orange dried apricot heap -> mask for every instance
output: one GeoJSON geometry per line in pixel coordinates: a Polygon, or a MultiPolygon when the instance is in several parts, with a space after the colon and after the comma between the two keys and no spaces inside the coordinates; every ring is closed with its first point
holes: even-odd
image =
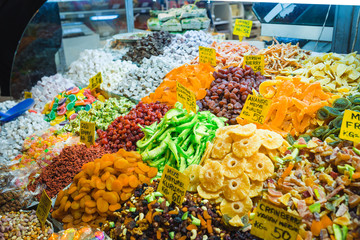
{"type": "MultiPolygon", "coordinates": [[[[329,105],[329,101],[332,95],[323,91],[320,83],[316,82],[311,84],[301,80],[301,77],[284,77],[278,76],[274,80],[262,82],[259,88],[259,93],[264,97],[272,100],[270,108],[263,125],[257,124],[257,128],[267,129],[278,133],[285,137],[289,133],[294,136],[298,136],[304,133],[309,129],[314,129],[319,125],[315,115],[321,107],[329,105]]],[[[237,121],[240,125],[244,125],[249,122],[239,117],[237,117],[237,121]]]]}
{"type": "Polygon", "coordinates": [[[164,79],[160,85],[155,91],[148,96],[142,98],[142,102],[149,103],[159,101],[162,103],[165,103],[170,106],[174,106],[177,101],[177,92],[176,94],[177,82],[178,82],[191,91],[196,95],[196,100],[200,100],[206,96],[206,89],[210,88],[210,85],[214,78],[212,75],[215,69],[208,63],[201,63],[197,64],[191,65],[186,64],[174,69],[167,74],[164,79]]]}
{"type": "Polygon", "coordinates": [[[117,153],[111,154],[106,154],[92,162],[83,165],[81,172],[74,177],[73,182],[68,189],[64,190],[59,193],[55,203],[55,208],[52,214],[54,218],[64,223],[64,229],[72,227],[77,227],[89,225],[92,227],[99,227],[99,223],[104,222],[107,216],[111,214],[115,211],[121,208],[121,204],[130,198],[135,188],[144,183],[150,183],[150,179],[157,175],[157,169],[149,166],[143,162],[140,154],[136,152],[128,152],[121,148],[117,153]]]}

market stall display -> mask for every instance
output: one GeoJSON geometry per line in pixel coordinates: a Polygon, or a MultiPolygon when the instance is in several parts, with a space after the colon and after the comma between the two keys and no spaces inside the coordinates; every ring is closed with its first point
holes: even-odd
{"type": "MultiPolygon", "coordinates": [[[[0,133],[0,239],[144,239],[212,239],[238,239],[245,240],[267,238],[253,230],[259,227],[258,220],[262,202],[270,205],[276,210],[298,219],[299,224],[292,232],[294,239],[354,240],[360,238],[360,144],[340,138],[341,124],[346,121],[345,110],[355,111],[353,121],[360,121],[360,96],[358,92],[360,54],[313,53],[303,50],[297,45],[276,43],[264,49],[259,49],[245,42],[217,42],[205,31],[188,31],[182,35],[159,31],[138,34],[134,46],[114,37],[103,49],[85,50],[65,73],[42,78],[31,90],[35,103],[32,109],[10,122],[2,123],[0,133]],[[39,193],[45,192],[55,203],[50,211],[51,217],[42,229],[34,212],[18,212],[42,206],[39,193]],[[243,62],[246,55],[263,55],[265,60],[265,73],[255,72],[243,62]],[[216,66],[199,62],[199,46],[214,48],[216,53],[216,66]],[[95,89],[88,89],[89,79],[101,72],[103,82],[95,89]],[[249,112],[263,115],[264,121],[246,120],[239,116],[249,112]],[[178,97],[178,83],[193,93],[195,97],[178,97]],[[95,133],[80,127],[80,121],[95,123],[95,133]],[[94,133],[95,144],[86,145],[81,142],[94,133]],[[268,103],[269,111],[261,111],[264,102],[268,103]],[[24,219],[25,228],[21,226],[20,217],[24,219]],[[51,222],[58,233],[53,234],[51,222]],[[170,195],[169,190],[178,195],[170,195]]],[[[188,4],[184,8],[155,13],[159,21],[149,20],[150,27],[174,29],[202,28],[204,22],[199,17],[204,11],[188,4]]],[[[0,111],[5,111],[15,105],[15,101],[0,102],[0,111]]]]}

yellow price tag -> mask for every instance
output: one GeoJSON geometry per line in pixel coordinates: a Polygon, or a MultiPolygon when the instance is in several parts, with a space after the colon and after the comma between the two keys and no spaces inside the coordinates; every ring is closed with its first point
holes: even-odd
{"type": "Polygon", "coordinates": [[[215,49],[206,47],[199,46],[199,62],[202,63],[209,63],[213,66],[216,66],[216,53],[215,49]]]}
{"type": "Polygon", "coordinates": [[[250,121],[253,122],[260,123],[258,124],[263,124],[266,117],[270,108],[272,100],[261,97],[252,95],[248,95],[247,99],[241,112],[240,117],[250,121]]]}
{"type": "Polygon", "coordinates": [[[80,123],[80,141],[88,146],[94,144],[95,140],[95,123],[88,122],[82,121],[80,123]]]}
{"type": "Polygon", "coordinates": [[[101,72],[97,73],[96,75],[89,79],[89,88],[92,90],[100,86],[103,81],[102,77],[101,72]]]}
{"type": "Polygon", "coordinates": [[[177,83],[177,101],[178,101],[184,105],[184,106],[189,112],[192,111],[195,113],[196,113],[196,97],[194,93],[188,89],[178,82],[177,83]]]}
{"type": "Polygon", "coordinates": [[[44,227],[45,223],[51,208],[51,204],[52,204],[51,200],[47,194],[45,190],[43,190],[40,200],[40,201],[36,210],[36,214],[42,226],[44,227]]]}
{"type": "Polygon", "coordinates": [[[270,240],[296,240],[301,222],[302,221],[301,217],[292,214],[284,210],[267,203],[262,200],[258,205],[256,209],[255,215],[250,233],[260,238],[270,240]]]}
{"type": "Polygon", "coordinates": [[[255,73],[257,72],[261,72],[262,76],[264,73],[264,56],[262,55],[248,55],[244,56],[244,66],[247,65],[251,67],[255,73]]]}
{"type": "Polygon", "coordinates": [[[339,138],[355,142],[360,142],[360,112],[353,111],[349,110],[345,110],[342,122],[340,131],[339,138]]]}
{"type": "Polygon", "coordinates": [[[185,175],[177,170],[167,165],[165,165],[164,171],[163,171],[161,179],[158,186],[158,191],[162,193],[167,199],[170,203],[174,202],[178,205],[181,206],[182,203],[189,185],[189,177],[185,175]]]}
{"type": "Polygon", "coordinates": [[[248,20],[240,19],[236,19],[234,28],[233,33],[233,35],[235,35],[249,37],[251,32],[252,26],[252,21],[248,20]]]}
{"type": "Polygon", "coordinates": [[[32,93],[30,92],[24,92],[24,97],[25,99],[32,98],[32,93]]]}

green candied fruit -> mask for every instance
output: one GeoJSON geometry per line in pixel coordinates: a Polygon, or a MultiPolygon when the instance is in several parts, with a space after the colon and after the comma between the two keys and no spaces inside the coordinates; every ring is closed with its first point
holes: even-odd
{"type": "Polygon", "coordinates": [[[348,99],[344,98],[339,98],[335,100],[333,104],[333,108],[338,109],[336,110],[342,111],[350,107],[351,103],[348,99]]]}
{"type": "Polygon", "coordinates": [[[341,128],[342,120],[343,120],[343,116],[339,116],[337,117],[329,123],[329,127],[331,125],[332,127],[337,128],[341,128]]]}

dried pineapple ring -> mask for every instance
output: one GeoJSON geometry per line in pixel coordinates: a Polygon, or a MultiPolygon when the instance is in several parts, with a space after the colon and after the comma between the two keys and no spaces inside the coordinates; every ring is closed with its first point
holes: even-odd
{"type": "Polygon", "coordinates": [[[225,198],[226,199],[230,201],[238,201],[245,198],[245,197],[249,195],[250,187],[250,182],[248,176],[245,174],[243,174],[238,177],[239,178],[226,180],[225,181],[223,189],[223,194],[225,198]]]}
{"type": "Polygon", "coordinates": [[[228,178],[235,178],[242,174],[244,170],[243,167],[245,159],[240,160],[232,153],[229,154],[228,153],[224,159],[223,158],[222,164],[224,172],[224,176],[228,178]]]}
{"type": "Polygon", "coordinates": [[[203,188],[208,191],[212,192],[216,192],[221,189],[223,184],[224,178],[222,166],[219,162],[213,161],[208,160],[206,163],[200,170],[199,178],[203,188]]]}
{"type": "Polygon", "coordinates": [[[236,124],[237,128],[234,128],[228,131],[229,135],[230,135],[234,142],[239,141],[243,138],[246,137],[248,137],[254,134],[257,128],[255,124],[252,123],[241,126],[242,125],[237,125],[236,124]]]}
{"type": "Polygon", "coordinates": [[[226,156],[225,155],[231,152],[232,142],[232,140],[230,136],[223,138],[224,135],[219,136],[221,137],[216,137],[212,150],[211,155],[212,158],[222,159],[226,156]]]}
{"type": "Polygon", "coordinates": [[[283,143],[284,140],[281,135],[275,132],[268,130],[266,130],[260,129],[256,131],[256,135],[258,135],[262,140],[262,145],[268,149],[275,149],[280,148],[283,143]]]}
{"type": "Polygon", "coordinates": [[[251,179],[250,183],[250,187],[249,196],[250,198],[254,197],[259,196],[263,188],[263,182],[261,181],[252,181],[251,179]]]}
{"type": "Polygon", "coordinates": [[[207,199],[216,199],[220,197],[220,193],[223,191],[220,190],[216,192],[211,192],[207,191],[200,185],[198,185],[197,188],[198,195],[202,198],[207,199]]]}
{"type": "Polygon", "coordinates": [[[244,138],[237,142],[234,142],[232,148],[233,148],[233,152],[237,157],[241,158],[245,157],[249,157],[256,153],[260,147],[262,143],[262,142],[259,136],[255,135],[252,136],[248,138],[244,138]]]}
{"type": "Polygon", "coordinates": [[[232,130],[237,128],[237,125],[230,125],[228,126],[222,127],[216,130],[216,137],[220,137],[224,138],[228,137],[228,132],[232,130]]]}
{"type": "Polygon", "coordinates": [[[210,142],[207,142],[206,145],[206,149],[204,154],[200,162],[200,165],[203,165],[209,158],[214,145],[210,142]]]}
{"type": "Polygon", "coordinates": [[[197,191],[197,187],[200,183],[199,176],[199,172],[201,168],[201,166],[199,165],[190,165],[190,166],[186,168],[183,172],[186,176],[188,176],[190,180],[189,184],[188,191],[192,192],[196,192],[197,191]]]}
{"type": "Polygon", "coordinates": [[[240,218],[245,215],[251,210],[252,206],[253,206],[252,201],[249,196],[246,196],[243,200],[234,202],[227,201],[226,199],[223,200],[220,205],[220,211],[221,211],[223,215],[227,215],[231,218],[235,217],[237,214],[240,218]]]}
{"type": "Polygon", "coordinates": [[[259,153],[255,153],[255,154],[246,160],[245,167],[244,169],[248,176],[251,180],[264,181],[274,173],[274,166],[272,162],[265,154],[259,153]]]}

